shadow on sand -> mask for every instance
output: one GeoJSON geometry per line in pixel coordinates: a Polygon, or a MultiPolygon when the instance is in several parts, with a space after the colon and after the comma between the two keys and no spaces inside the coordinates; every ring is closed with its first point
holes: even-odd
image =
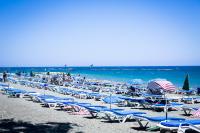
{"type": "Polygon", "coordinates": [[[132,127],[130,128],[138,131],[146,131],[147,128],[143,127],[145,128],[139,127],[132,127]]]}
{"type": "Polygon", "coordinates": [[[0,132],[6,133],[10,132],[15,133],[23,132],[24,133],[36,133],[34,132],[43,133],[57,133],[57,132],[61,133],[65,133],[69,131],[71,129],[76,126],[78,126],[77,124],[67,123],[63,123],[51,122],[45,123],[33,124],[29,122],[17,121],[16,121],[13,119],[3,119],[1,120],[0,121],[0,132]]]}

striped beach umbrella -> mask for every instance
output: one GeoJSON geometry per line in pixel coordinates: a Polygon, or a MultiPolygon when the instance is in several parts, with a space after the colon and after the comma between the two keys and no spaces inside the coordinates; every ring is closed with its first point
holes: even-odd
{"type": "MultiPolygon", "coordinates": [[[[149,81],[147,88],[148,89],[149,89],[148,91],[154,94],[164,94],[164,97],[167,104],[167,98],[165,93],[168,92],[172,92],[176,90],[176,88],[170,81],[164,80],[155,80],[150,82],[149,81]]],[[[167,121],[168,115],[168,108],[166,103],[165,106],[166,119],[167,121]]]]}
{"type": "Polygon", "coordinates": [[[150,93],[155,94],[161,94],[161,92],[164,92],[162,91],[167,92],[172,92],[176,90],[176,88],[170,81],[164,80],[157,80],[149,82],[147,88],[150,93]]]}

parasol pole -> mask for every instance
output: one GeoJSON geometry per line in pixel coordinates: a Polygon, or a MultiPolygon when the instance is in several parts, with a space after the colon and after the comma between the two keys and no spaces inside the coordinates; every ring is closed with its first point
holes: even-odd
{"type": "Polygon", "coordinates": [[[168,110],[167,103],[166,92],[164,90],[164,98],[166,103],[165,104],[165,109],[166,121],[168,117],[168,110]]]}
{"type": "Polygon", "coordinates": [[[111,91],[111,87],[110,90],[110,110],[111,108],[111,95],[112,97],[111,91]]]}
{"type": "MultiPolygon", "coordinates": [[[[43,87],[44,93],[44,97],[45,95],[45,90],[46,84],[43,85],[44,89],[43,87]]],[[[46,74],[46,67],[45,69],[45,76],[46,74]]],[[[44,76],[44,75],[43,74],[43,76],[44,76]]]]}

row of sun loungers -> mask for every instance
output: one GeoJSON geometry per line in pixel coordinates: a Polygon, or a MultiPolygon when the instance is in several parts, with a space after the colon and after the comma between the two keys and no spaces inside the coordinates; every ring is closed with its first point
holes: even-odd
{"type": "Polygon", "coordinates": [[[182,98],[182,101],[185,103],[192,104],[196,103],[200,103],[200,97],[190,97],[186,98],[182,98]]]}
{"type": "Polygon", "coordinates": [[[63,98],[57,97],[50,95],[41,95],[37,94],[37,95],[32,92],[30,93],[23,90],[11,88],[7,88],[3,90],[3,91],[7,92],[4,94],[12,95],[9,93],[11,90],[12,94],[14,92],[22,94],[26,94],[25,93],[30,96],[31,99],[35,102],[39,102],[43,104],[45,106],[52,108],[52,107],[54,108],[58,107],[62,109],[67,109],[73,112],[76,112],[76,114],[78,114],[77,112],[83,112],[84,109],[85,111],[85,113],[89,114],[93,117],[97,117],[100,113],[104,112],[106,118],[107,118],[110,120],[117,120],[120,122],[124,122],[134,114],[146,114],[142,112],[127,111],[123,111],[125,110],[119,108],[115,108],[111,109],[105,106],[93,105],[92,105],[89,103],[83,103],[75,102],[73,98],[63,98]]]}
{"type": "MultiPolygon", "coordinates": [[[[150,107],[155,110],[164,109],[165,105],[166,104],[156,104],[151,102],[153,101],[149,99],[139,98],[141,99],[135,98],[133,98],[121,96],[112,96],[112,98],[111,98],[108,96],[97,93],[81,91],[76,91],[71,89],[65,88],[60,88],[56,90],[58,92],[66,95],[70,95],[75,97],[78,98],[84,97],[84,99],[91,98],[95,99],[96,100],[101,100],[105,102],[106,103],[115,103],[119,105],[120,106],[125,106],[125,101],[135,102],[137,103],[144,108],[150,108],[150,107]]],[[[167,105],[169,109],[183,106],[183,104],[176,103],[172,103],[167,105]]],[[[14,91],[12,90],[13,93],[18,95],[17,90],[14,91]]],[[[19,89],[18,91],[20,92],[19,89]]]]}
{"type": "MultiPolygon", "coordinates": [[[[62,98],[50,95],[42,95],[38,93],[34,92],[28,92],[20,89],[10,88],[5,88],[4,86],[2,90],[1,88],[1,91],[10,96],[10,95],[16,97],[22,97],[18,95],[20,95],[30,97],[33,101],[42,103],[45,106],[52,108],[57,108],[55,107],[65,110],[70,110],[71,114],[76,114],[80,113],[84,114],[91,115],[91,117],[100,117],[106,119],[110,121],[116,120],[122,123],[126,122],[127,119],[133,119],[137,121],[140,127],[146,127],[149,122],[155,123],[162,129],[181,131],[185,131],[190,128],[198,132],[200,131],[198,127],[199,125],[200,127],[200,121],[199,119],[193,120],[186,120],[182,118],[167,117],[167,121],[165,117],[165,116],[154,117],[150,117],[145,114],[147,113],[141,112],[137,112],[130,110],[129,111],[118,108],[109,108],[105,106],[92,105],[89,103],[85,103],[75,102],[73,98],[62,98]],[[143,124],[143,122],[144,121],[147,123],[143,124]]],[[[190,108],[188,108],[182,107],[183,110],[190,110],[190,108]]],[[[191,108],[192,111],[195,108],[191,108]]]]}
{"type": "MultiPolygon", "coordinates": [[[[89,103],[83,103],[75,102],[73,98],[61,98],[50,95],[42,95],[35,92],[28,92],[23,90],[12,88],[6,88],[6,86],[2,85],[0,85],[4,88],[0,90],[2,91],[6,94],[13,97],[23,97],[27,96],[30,97],[33,101],[40,102],[45,106],[52,108],[56,108],[57,107],[64,110],[70,110],[71,114],[84,114],[91,115],[91,117],[96,117],[100,116],[110,121],[114,120],[118,120],[120,123],[124,123],[127,119],[133,119],[137,121],[139,123],[140,127],[146,127],[149,122],[158,123],[158,126],[162,129],[184,131],[189,128],[195,129],[195,130],[199,131],[200,120],[185,120],[182,118],[172,118],[168,117],[167,122],[165,117],[147,117],[144,112],[125,111],[119,108],[112,108],[112,109],[105,106],[92,105],[89,103]],[[142,124],[142,121],[146,121],[146,124],[142,124]],[[103,117],[102,116],[103,113],[103,117]]],[[[86,98],[84,99],[91,98],[97,99],[99,100],[103,98],[105,103],[110,103],[108,102],[115,103],[113,102],[108,97],[106,101],[106,96],[98,93],[91,93],[83,91],[76,91],[64,88],[55,89],[54,85],[39,84],[39,85],[35,87],[42,88],[43,88],[47,86],[51,91],[55,91],[64,94],[71,95],[77,98],[86,98]]],[[[151,100],[145,99],[138,99],[126,97],[115,97],[120,100],[118,101],[124,100],[133,102],[137,102],[144,107],[146,107],[147,103],[151,103],[151,100]]],[[[199,109],[195,108],[189,108],[183,107],[183,104],[175,103],[169,103],[171,104],[167,104],[168,108],[173,107],[180,107],[185,113],[186,114],[190,114],[190,112],[194,110],[194,111],[199,109]]],[[[164,108],[166,104],[156,104],[150,107],[154,108],[164,108]]],[[[28,85],[26,82],[25,84],[22,82],[19,84],[26,85],[28,85]]],[[[32,84],[33,83],[29,83],[29,85],[32,84]]],[[[181,99],[184,100],[186,99],[181,99]]]]}
{"type": "MultiPolygon", "coordinates": [[[[107,96],[99,93],[98,93],[83,91],[80,90],[80,91],[64,88],[59,88],[54,85],[46,84],[48,83],[35,82],[36,81],[40,81],[39,79],[34,81],[30,81],[24,80],[23,79],[18,81],[17,82],[20,83],[20,84],[32,87],[42,88],[45,89],[49,89],[49,90],[58,92],[63,94],[70,95],[74,96],[75,98],[86,99],[92,99],[90,98],[97,100],[101,100],[107,96]]],[[[136,103],[136,105],[141,106],[144,108],[151,108],[156,110],[163,109],[163,106],[158,104],[154,106],[151,105],[156,103],[152,103],[152,101],[154,101],[158,99],[162,99],[162,96],[160,95],[156,95],[142,94],[142,95],[144,98],[140,100],[139,99],[135,99],[129,100],[125,99],[125,101],[130,101],[136,103]]],[[[200,98],[196,97],[194,98],[182,98],[181,100],[179,99],[169,99],[170,101],[174,101],[178,102],[182,101],[185,103],[195,103],[200,101],[200,98]]],[[[126,102],[119,102],[119,106],[126,106],[126,102]]],[[[171,104],[170,106],[177,107],[177,108],[182,106],[181,104],[180,106],[177,104],[171,104]]],[[[11,81],[15,79],[11,78],[9,79],[13,79],[11,81]]],[[[17,81],[13,81],[14,82],[15,82],[17,81]]],[[[122,99],[124,98],[119,98],[122,99]]],[[[172,107],[168,107],[170,108],[172,107]]]]}

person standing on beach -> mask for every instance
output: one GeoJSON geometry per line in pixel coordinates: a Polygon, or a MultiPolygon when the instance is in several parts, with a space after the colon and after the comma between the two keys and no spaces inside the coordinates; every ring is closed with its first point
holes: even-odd
{"type": "Polygon", "coordinates": [[[5,72],[3,72],[3,82],[6,82],[7,78],[7,73],[5,72]]]}
{"type": "Polygon", "coordinates": [[[63,73],[62,77],[62,81],[65,82],[65,74],[63,73]]]}

